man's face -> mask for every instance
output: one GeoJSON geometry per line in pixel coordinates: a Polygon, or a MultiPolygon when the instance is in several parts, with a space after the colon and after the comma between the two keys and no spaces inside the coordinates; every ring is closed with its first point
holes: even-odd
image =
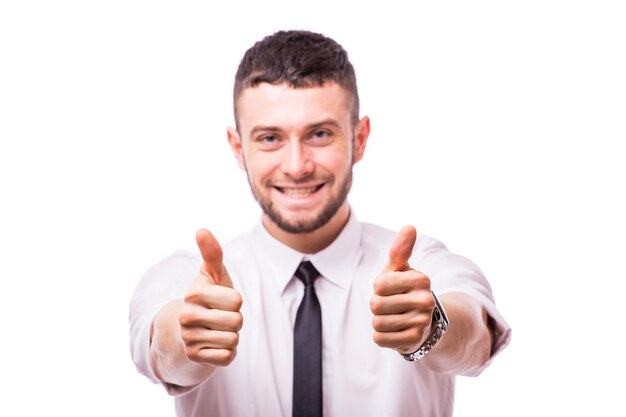
{"type": "Polygon", "coordinates": [[[351,101],[344,89],[334,82],[329,82],[320,87],[294,89],[285,84],[275,85],[264,83],[256,87],[245,89],[238,99],[239,132],[229,128],[229,141],[241,168],[246,170],[252,192],[262,208],[267,219],[287,233],[308,233],[325,225],[343,207],[347,207],[346,198],[351,186],[353,164],[361,159],[369,131],[369,120],[365,117],[354,126],[351,120],[351,101]]]}

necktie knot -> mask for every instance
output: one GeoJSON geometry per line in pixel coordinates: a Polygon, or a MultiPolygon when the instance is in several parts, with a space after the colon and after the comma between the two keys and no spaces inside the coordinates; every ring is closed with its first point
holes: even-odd
{"type": "Polygon", "coordinates": [[[299,266],[295,273],[296,277],[302,281],[307,287],[313,283],[320,275],[319,273],[310,261],[302,261],[299,266]]]}

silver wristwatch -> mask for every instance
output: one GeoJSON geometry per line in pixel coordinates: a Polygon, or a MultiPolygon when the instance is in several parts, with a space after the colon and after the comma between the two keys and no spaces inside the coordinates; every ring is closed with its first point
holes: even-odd
{"type": "Polygon", "coordinates": [[[449,321],[444,309],[437,297],[431,292],[436,304],[433,313],[431,327],[432,325],[431,333],[425,341],[415,352],[408,354],[400,354],[408,361],[417,361],[426,355],[436,344],[446,331],[449,325],[449,321]]]}

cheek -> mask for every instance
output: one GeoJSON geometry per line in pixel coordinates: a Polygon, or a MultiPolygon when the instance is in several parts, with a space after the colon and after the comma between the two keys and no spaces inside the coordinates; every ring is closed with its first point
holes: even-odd
{"type": "Polygon", "coordinates": [[[245,161],[246,165],[246,170],[250,179],[255,182],[261,182],[268,178],[276,169],[280,165],[275,155],[268,153],[257,152],[257,153],[252,152],[248,154],[248,156],[245,161]]]}
{"type": "Polygon", "coordinates": [[[336,176],[341,176],[352,167],[352,153],[350,149],[336,149],[332,150],[330,149],[322,154],[318,160],[318,167],[324,167],[325,170],[330,172],[336,176]]]}

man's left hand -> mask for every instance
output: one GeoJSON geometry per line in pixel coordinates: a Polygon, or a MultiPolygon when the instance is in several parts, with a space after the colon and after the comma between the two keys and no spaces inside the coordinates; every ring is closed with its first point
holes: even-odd
{"type": "Polygon", "coordinates": [[[413,250],[417,236],[416,228],[406,225],[397,235],[390,249],[388,262],[383,271],[376,279],[374,283],[374,294],[370,302],[370,308],[374,316],[372,322],[374,330],[374,342],[382,347],[392,348],[400,353],[407,354],[416,351],[424,341],[430,332],[432,315],[435,304],[430,288],[430,279],[425,275],[411,268],[408,262],[413,250]]]}

